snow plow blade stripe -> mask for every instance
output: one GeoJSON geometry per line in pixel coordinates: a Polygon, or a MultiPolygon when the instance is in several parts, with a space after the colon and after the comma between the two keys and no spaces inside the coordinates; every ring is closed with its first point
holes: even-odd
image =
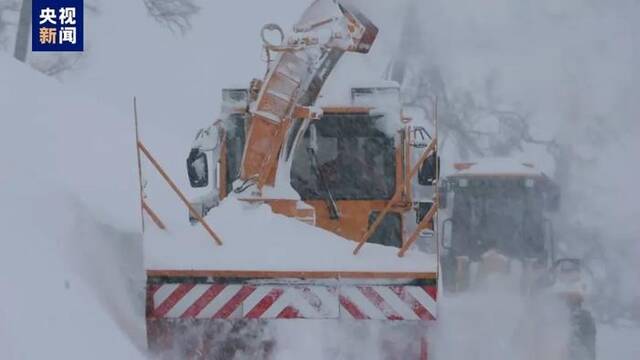
{"type": "Polygon", "coordinates": [[[436,286],[392,285],[359,285],[353,284],[321,285],[271,284],[241,285],[218,283],[186,283],[175,283],[157,284],[148,287],[147,295],[148,319],[290,319],[337,319],[374,320],[414,320],[419,321],[436,320],[436,286]]]}

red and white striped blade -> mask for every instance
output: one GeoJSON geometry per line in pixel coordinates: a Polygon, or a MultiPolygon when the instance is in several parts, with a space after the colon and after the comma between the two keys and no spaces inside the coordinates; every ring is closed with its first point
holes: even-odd
{"type": "Polygon", "coordinates": [[[182,283],[150,286],[147,294],[152,300],[150,317],[158,318],[232,319],[236,318],[257,319],[332,319],[379,320],[434,320],[436,313],[436,286],[402,286],[398,285],[378,286],[328,286],[280,285],[201,284],[182,283]]]}

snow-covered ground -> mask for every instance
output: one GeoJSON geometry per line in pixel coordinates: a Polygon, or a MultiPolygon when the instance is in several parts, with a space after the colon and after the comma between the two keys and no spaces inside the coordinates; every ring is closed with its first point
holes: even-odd
{"type": "Polygon", "coordinates": [[[0,284],[4,290],[0,302],[0,357],[5,359],[82,358],[142,358],[144,335],[142,290],[143,282],[141,238],[136,228],[136,174],[129,164],[136,159],[131,154],[132,140],[125,137],[131,127],[117,121],[122,115],[104,106],[94,98],[78,93],[2,54],[0,58],[0,101],[3,129],[0,133],[0,196],[3,204],[0,208],[0,226],[4,234],[0,245],[0,284]]]}
{"type": "MultiPolygon", "coordinates": [[[[142,1],[100,1],[101,15],[87,14],[87,56],[77,69],[56,80],[37,73],[2,53],[0,59],[0,218],[3,236],[0,252],[0,359],[87,358],[145,358],[143,253],[139,224],[137,177],[131,111],[131,96],[138,95],[143,139],[183,190],[188,188],[183,162],[197,128],[208,126],[217,115],[220,88],[246,82],[265,71],[260,58],[259,30],[263,23],[276,22],[288,29],[307,4],[302,0],[202,2],[202,12],[193,20],[193,30],[184,37],[174,36],[147,17],[142,1]]],[[[480,7],[469,0],[462,2],[434,2],[427,5],[435,61],[442,63],[446,77],[457,86],[483,92],[481,88],[501,84],[492,96],[523,105],[553,131],[560,131],[565,140],[587,148],[584,162],[576,165],[586,181],[577,182],[569,204],[582,222],[607,231],[607,249],[623,249],[626,254],[619,277],[631,294],[638,293],[637,259],[640,252],[638,241],[628,243],[629,234],[637,234],[637,174],[628,173],[637,160],[638,123],[629,122],[629,114],[637,114],[640,34],[633,21],[639,8],[630,1],[622,1],[619,8],[604,8],[582,1],[543,1],[539,7],[496,0],[480,7]],[[584,119],[613,112],[611,127],[584,119]],[[599,154],[591,144],[605,144],[608,150],[599,154]]],[[[522,310],[513,302],[451,301],[443,297],[437,332],[436,359],[517,359],[490,330],[495,325],[500,333],[508,333],[515,324],[507,317],[522,310]]],[[[335,349],[356,346],[364,350],[355,354],[374,357],[380,339],[373,329],[367,336],[318,324],[304,328],[280,328],[279,358],[313,357],[320,359],[336,357],[335,349]]],[[[381,35],[369,56],[347,56],[333,78],[357,83],[382,73],[396,42],[404,2],[376,4],[363,0],[356,2],[381,27],[381,35]]],[[[639,353],[640,329],[634,324],[599,325],[598,359],[636,359],[639,353]]],[[[329,81],[327,93],[345,84],[329,81]]]]}

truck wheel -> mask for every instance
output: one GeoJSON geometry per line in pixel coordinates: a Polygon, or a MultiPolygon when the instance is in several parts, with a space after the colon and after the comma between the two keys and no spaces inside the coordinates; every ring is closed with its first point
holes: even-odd
{"type": "Polygon", "coordinates": [[[442,277],[442,281],[444,290],[448,293],[455,292],[456,287],[455,280],[455,258],[450,255],[446,255],[441,258],[442,277]]]}
{"type": "Polygon", "coordinates": [[[596,329],[595,322],[590,312],[578,307],[571,315],[571,329],[572,333],[570,346],[569,349],[570,360],[596,360],[596,329]]]}

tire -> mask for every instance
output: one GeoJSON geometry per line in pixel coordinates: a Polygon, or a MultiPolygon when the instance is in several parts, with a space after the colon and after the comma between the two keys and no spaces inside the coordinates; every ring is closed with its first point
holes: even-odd
{"type": "Polygon", "coordinates": [[[455,273],[456,269],[455,258],[450,254],[449,254],[442,257],[440,262],[441,266],[442,276],[443,289],[448,293],[453,293],[456,289],[456,284],[455,273]]]}
{"type": "Polygon", "coordinates": [[[572,335],[570,340],[569,355],[570,360],[596,360],[596,329],[595,322],[590,312],[580,308],[573,310],[571,317],[571,325],[572,335]]]}

